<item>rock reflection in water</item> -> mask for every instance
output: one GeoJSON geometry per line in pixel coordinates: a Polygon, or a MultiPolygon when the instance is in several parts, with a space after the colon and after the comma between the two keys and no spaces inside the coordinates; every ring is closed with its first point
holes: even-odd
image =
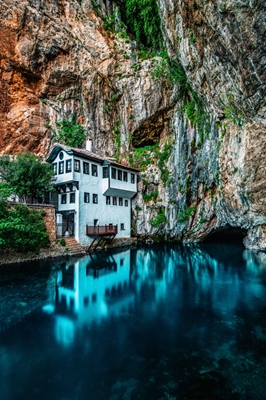
{"type": "Polygon", "coordinates": [[[132,399],[264,399],[266,360],[266,258],[264,253],[256,253],[245,250],[240,246],[230,245],[207,244],[184,246],[156,245],[117,252],[103,253],[78,259],[71,259],[38,266],[36,277],[36,292],[32,292],[34,274],[20,274],[19,282],[15,286],[16,272],[4,271],[0,276],[2,280],[1,303],[5,305],[4,315],[8,314],[9,300],[16,297],[20,300],[11,304],[13,318],[11,324],[2,329],[0,351],[0,383],[5,400],[36,398],[36,392],[39,399],[132,399]],[[16,310],[22,302],[28,309],[24,316],[19,312],[15,321],[16,310]],[[51,275],[47,280],[49,267],[51,275]]]}

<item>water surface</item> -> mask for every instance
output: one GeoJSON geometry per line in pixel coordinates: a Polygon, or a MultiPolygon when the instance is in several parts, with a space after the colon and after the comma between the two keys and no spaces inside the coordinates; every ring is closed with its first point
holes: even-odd
{"type": "Polygon", "coordinates": [[[171,399],[266,399],[266,254],[246,251],[240,245],[208,244],[199,246],[155,245],[128,250],[117,251],[79,258],[0,267],[0,378],[1,400],[24,399],[89,400],[106,399],[171,399]]]}

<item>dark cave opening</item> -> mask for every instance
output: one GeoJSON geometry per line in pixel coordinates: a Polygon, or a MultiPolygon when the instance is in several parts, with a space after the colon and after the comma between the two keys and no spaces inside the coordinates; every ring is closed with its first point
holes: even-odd
{"type": "Polygon", "coordinates": [[[239,244],[243,244],[243,240],[246,235],[247,235],[247,231],[246,229],[229,226],[214,231],[207,236],[203,241],[203,243],[224,243],[239,244]]]}

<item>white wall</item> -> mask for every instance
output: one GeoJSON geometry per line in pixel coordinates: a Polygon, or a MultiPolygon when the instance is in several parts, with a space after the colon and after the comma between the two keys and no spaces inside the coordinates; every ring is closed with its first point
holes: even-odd
{"type": "MultiPolygon", "coordinates": [[[[72,159],[72,173],[57,174],[57,178],[56,183],[62,183],[73,180],[79,182],[79,191],[74,186],[75,196],[75,203],[70,203],[70,193],[68,189],[66,193],[67,199],[67,204],[61,204],[61,194],[59,195],[58,204],[58,211],[74,210],[75,214],[75,238],[83,245],[89,245],[94,238],[86,236],[86,225],[93,226],[94,220],[98,220],[97,224],[101,226],[111,224],[118,225],[118,232],[117,237],[131,237],[131,202],[132,192],[136,191],[137,186],[137,177],[135,173],[135,184],[130,184],[131,172],[128,172],[128,182],[119,181],[108,178],[103,179],[102,166],[96,162],[91,162],[75,156],[70,156],[62,150],[64,154],[63,160],[58,159],[60,152],[54,162],[57,162],[57,168],[60,162],[72,159]],[[113,187],[121,187],[124,191],[122,195],[120,191],[114,193],[117,194],[117,205],[113,205],[112,198],[110,198],[111,204],[107,205],[104,193],[110,181],[113,187]],[[83,161],[90,163],[90,174],[88,175],[83,173],[83,161]],[[80,172],[74,172],[74,159],[80,161],[80,172]],[[92,164],[97,165],[98,176],[92,176],[92,164]],[[90,193],[90,203],[84,203],[84,193],[90,193]],[[93,194],[98,194],[98,204],[93,203],[93,194]],[[122,197],[123,205],[119,206],[119,196],[122,197]],[[125,200],[128,200],[128,207],[125,206],[125,200]],[[121,224],[124,224],[124,230],[121,230],[121,224]],[[128,197],[123,196],[128,195],[128,197]]],[[[66,162],[63,167],[66,168],[66,162]]]]}

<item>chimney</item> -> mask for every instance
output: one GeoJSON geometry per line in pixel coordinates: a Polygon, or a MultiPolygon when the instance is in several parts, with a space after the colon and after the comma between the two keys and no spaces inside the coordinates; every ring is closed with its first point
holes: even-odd
{"type": "Polygon", "coordinates": [[[89,137],[86,141],[86,150],[90,152],[92,152],[92,141],[89,137]]]}

